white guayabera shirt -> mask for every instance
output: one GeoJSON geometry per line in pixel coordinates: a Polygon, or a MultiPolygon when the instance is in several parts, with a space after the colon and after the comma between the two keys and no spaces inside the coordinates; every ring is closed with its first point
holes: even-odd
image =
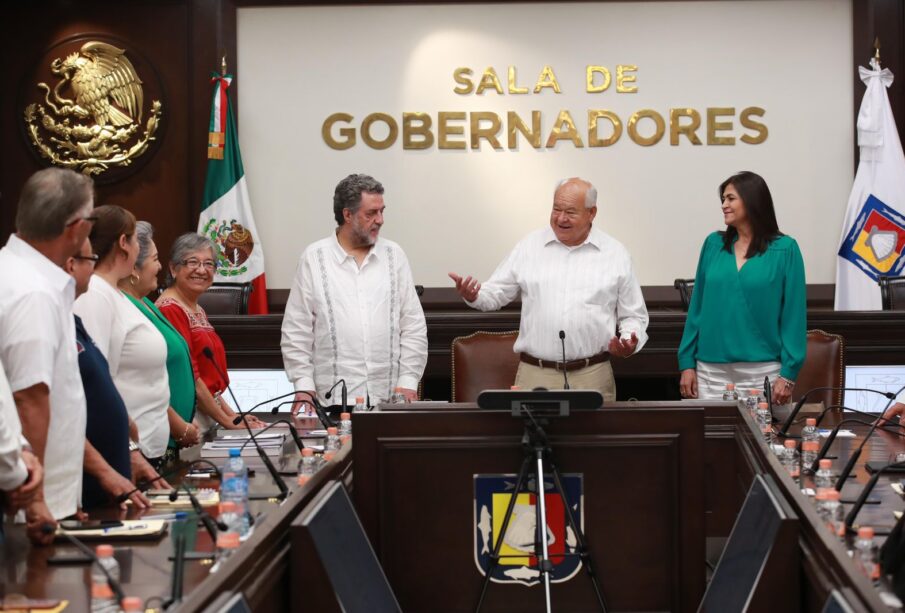
{"type": "MultiPolygon", "coordinates": [[[[334,234],[309,246],[301,256],[285,311],[282,327],[282,352],[286,371],[296,390],[316,390],[321,401],[327,402],[323,395],[341,378],[346,380],[350,402],[358,395],[374,404],[388,400],[395,386],[416,390],[427,361],[427,340],[425,319],[415,288],[407,258],[399,245],[380,237],[359,266],[355,259],[342,248],[334,234]]],[[[330,402],[338,403],[339,395],[333,395],[330,402]]]]}
{"type": "Polygon", "coordinates": [[[565,331],[565,360],[584,359],[607,350],[610,340],[619,333],[627,338],[633,331],[638,338],[637,353],[647,341],[648,312],[626,248],[612,237],[593,227],[584,243],[572,248],[558,241],[550,226],[532,233],[520,241],[481,288],[476,300],[467,304],[482,311],[498,310],[521,295],[522,307],[519,333],[513,351],[527,353],[542,360],[559,361],[563,359],[559,330],[565,331]]]}

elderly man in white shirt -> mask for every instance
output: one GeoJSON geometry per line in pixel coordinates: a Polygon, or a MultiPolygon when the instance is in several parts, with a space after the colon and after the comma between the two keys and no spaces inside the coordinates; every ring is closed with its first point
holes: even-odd
{"type": "Polygon", "coordinates": [[[50,543],[54,536],[47,526],[54,527],[57,520],[76,513],[80,500],[86,421],[85,399],[79,371],[72,306],[76,283],[62,268],[68,258],[78,253],[92,226],[93,184],[88,177],[67,169],[47,168],[34,174],[25,184],[18,204],[16,230],[0,253],[0,356],[9,381],[25,437],[44,466],[44,485],[26,511],[27,533],[35,543],[50,543]]]}
{"type": "MultiPolygon", "coordinates": [[[[350,400],[360,396],[371,405],[387,401],[397,387],[407,400],[413,400],[427,361],[426,324],[406,256],[399,245],[378,235],[384,221],[384,187],[370,176],[353,174],[342,180],[334,191],[334,216],[339,227],[330,236],[307,247],[301,256],[282,324],[282,353],[287,374],[297,390],[305,390],[325,401],[325,394],[340,378],[346,381],[350,400]]],[[[298,400],[302,404],[306,398],[300,393],[298,400]]]]}
{"type": "Polygon", "coordinates": [[[647,339],[648,312],[627,251],[620,242],[591,225],[597,213],[597,191],[590,182],[576,177],[560,181],[555,190],[549,227],[533,232],[520,241],[483,286],[474,279],[450,273],[457,290],[469,306],[484,311],[498,310],[521,295],[521,324],[514,350],[521,354],[515,385],[525,389],[539,388],[562,389],[565,382],[563,371],[567,374],[572,389],[593,389],[602,392],[605,401],[615,401],[616,393],[610,355],[628,357],[642,348],[647,339]]]}

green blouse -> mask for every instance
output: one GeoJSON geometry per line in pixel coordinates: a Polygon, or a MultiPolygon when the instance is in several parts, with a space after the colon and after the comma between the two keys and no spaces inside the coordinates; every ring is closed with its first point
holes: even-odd
{"type": "MultiPolygon", "coordinates": [[[[183,337],[160,312],[154,304],[146,298],[139,301],[129,295],[125,294],[154,325],[164,337],[167,347],[167,359],[166,364],[169,381],[170,397],[170,405],[179,416],[188,423],[194,418],[196,394],[195,389],[195,377],[188,347],[183,337]]],[[[168,447],[177,449],[178,445],[171,436],[168,443],[168,447]]]]}
{"type": "Polygon", "coordinates": [[[780,236],[769,244],[766,251],[748,260],[738,270],[734,252],[725,251],[721,233],[715,232],[707,237],[701,251],[683,336],[678,351],[679,370],[695,368],[698,361],[714,363],[757,362],[775,361],[781,363],[780,375],[794,381],[806,357],[806,288],[803,258],[795,240],[787,236],[780,236]]]}

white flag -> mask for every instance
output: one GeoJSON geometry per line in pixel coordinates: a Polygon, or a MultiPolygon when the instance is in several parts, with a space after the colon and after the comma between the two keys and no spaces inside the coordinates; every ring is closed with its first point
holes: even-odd
{"type": "Polygon", "coordinates": [[[887,69],[880,70],[876,60],[871,60],[871,69],[859,68],[860,77],[867,87],[857,119],[858,144],[860,148],[860,160],[847,208],[837,260],[835,310],[880,310],[882,306],[880,292],[877,280],[879,276],[901,276],[905,265],[905,159],[886,90],[893,83],[893,74],[887,69]]]}

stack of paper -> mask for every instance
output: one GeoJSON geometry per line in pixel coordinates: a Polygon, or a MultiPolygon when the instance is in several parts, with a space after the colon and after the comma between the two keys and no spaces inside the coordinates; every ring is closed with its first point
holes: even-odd
{"type": "MultiPolygon", "coordinates": [[[[229,456],[230,448],[242,448],[241,456],[246,457],[256,457],[258,453],[254,443],[247,434],[228,434],[204,444],[201,450],[201,458],[224,458],[229,456]]],[[[286,437],[284,432],[268,432],[260,435],[256,435],[255,439],[268,456],[277,457],[281,456],[286,437]]]]}

